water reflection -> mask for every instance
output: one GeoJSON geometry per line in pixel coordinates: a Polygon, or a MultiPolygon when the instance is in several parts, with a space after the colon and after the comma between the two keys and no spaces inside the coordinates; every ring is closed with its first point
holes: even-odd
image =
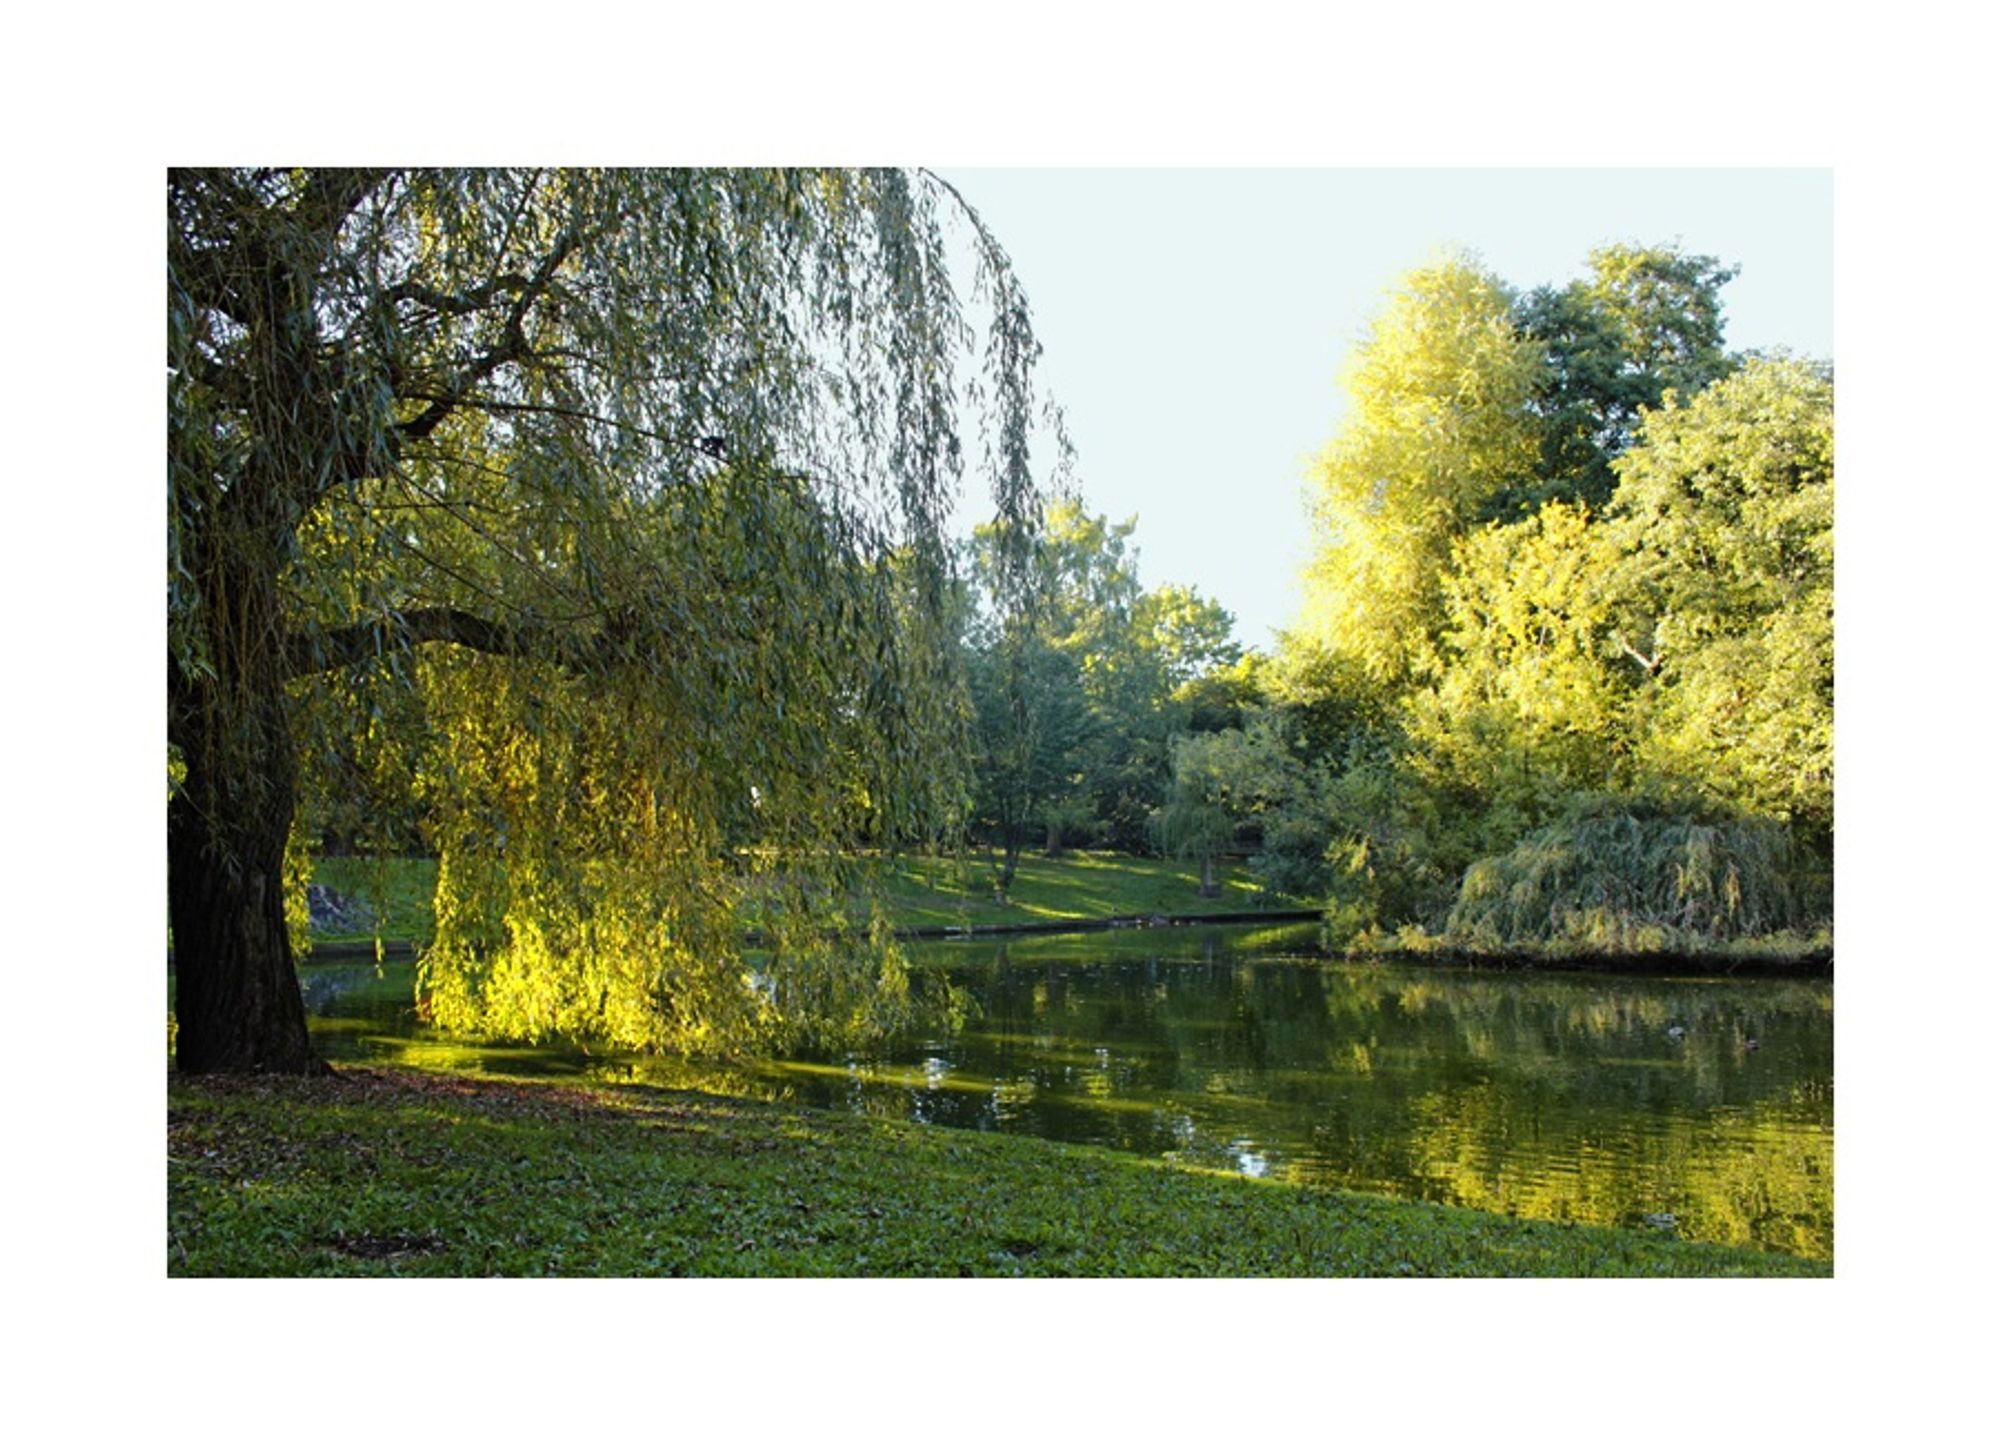
{"type": "Polygon", "coordinates": [[[1234,1173],[1413,1197],[1538,1218],[1668,1228],[1684,1237],[1832,1256],[1832,985],[1819,983],[1503,974],[1299,961],[1299,934],[1253,937],[1243,928],[1138,935],[1082,935],[1018,945],[950,944],[928,954],[978,999],[977,1014],[956,1033],[910,1037],[874,1056],[810,1054],[732,1071],[662,1059],[593,1058],[565,1049],[474,1048],[437,1039],[415,1023],[406,968],[308,969],[318,1040],[328,1054],[517,1073],[640,1078],[666,1086],[716,1087],[820,1106],[1112,1146],[1234,1173]]]}

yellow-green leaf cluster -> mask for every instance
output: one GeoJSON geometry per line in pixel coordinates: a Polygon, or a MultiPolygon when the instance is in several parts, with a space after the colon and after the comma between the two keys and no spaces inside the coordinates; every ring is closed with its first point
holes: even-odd
{"type": "Polygon", "coordinates": [[[1505,287],[1468,259],[1454,256],[1408,274],[1359,348],[1343,379],[1351,410],[1341,430],[1312,468],[1312,505],[1322,545],[1306,577],[1306,605],[1301,631],[1311,642],[1353,658],[1376,681],[1396,685],[1411,676],[1428,654],[1443,612],[1439,583],[1452,548],[1491,496],[1522,481],[1535,464],[1538,441],[1525,407],[1537,380],[1537,350],[1516,332],[1505,287]]]}

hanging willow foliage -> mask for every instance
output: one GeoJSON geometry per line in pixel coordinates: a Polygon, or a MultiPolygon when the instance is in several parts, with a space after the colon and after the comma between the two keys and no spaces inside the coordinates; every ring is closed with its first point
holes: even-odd
{"type": "Polygon", "coordinates": [[[891,948],[842,965],[822,936],[829,923],[882,943],[882,930],[848,920],[841,852],[945,828],[961,798],[962,697],[941,620],[950,580],[945,523],[965,471],[960,415],[974,415],[998,515],[1030,538],[1040,505],[1029,461],[1038,434],[1064,459],[1060,420],[1037,396],[1028,307],[995,240],[943,182],[899,171],[250,171],[173,172],[169,178],[169,739],[188,774],[170,803],[170,883],[185,1069],[311,1067],[282,927],[285,838],[292,824],[386,847],[422,831],[441,854],[437,944],[421,971],[439,1021],[519,1037],[558,1033],[635,1045],[721,1046],[795,1027],[860,1027],[907,992],[891,948]],[[739,908],[754,900],[773,953],[753,964],[740,945],[739,908]]]}
{"type": "Polygon", "coordinates": [[[1607,806],[1585,810],[1576,820],[1532,832],[1507,853],[1478,860],[1467,870],[1444,932],[1449,943],[1497,952],[1532,946],[1592,954],[1697,952],[1716,944],[1799,927],[1815,909],[1800,894],[1800,880],[1786,828],[1765,818],[1709,822],[1680,816],[1645,815],[1607,806]]]}

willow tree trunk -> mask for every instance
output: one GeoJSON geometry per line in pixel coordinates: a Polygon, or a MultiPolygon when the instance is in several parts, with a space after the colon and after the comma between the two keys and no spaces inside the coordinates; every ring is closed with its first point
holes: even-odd
{"type": "Polygon", "coordinates": [[[285,918],[284,860],[297,794],[296,763],[287,719],[282,649],[239,640],[267,637],[277,622],[275,578],[236,577],[237,586],[218,589],[239,628],[213,628],[212,675],[192,682],[170,664],[169,735],[188,771],[168,807],[169,917],[177,982],[177,1067],[182,1073],[247,1072],[307,1074],[327,1071],[312,1051],[285,918]]]}
{"type": "Polygon", "coordinates": [[[316,1073],[326,1071],[311,1049],[285,921],[282,882],[284,835],[280,830],[275,846],[235,829],[239,868],[209,866],[218,831],[192,806],[176,801],[168,807],[169,899],[177,977],[177,1068],[184,1074],[226,1072],[316,1073]]]}

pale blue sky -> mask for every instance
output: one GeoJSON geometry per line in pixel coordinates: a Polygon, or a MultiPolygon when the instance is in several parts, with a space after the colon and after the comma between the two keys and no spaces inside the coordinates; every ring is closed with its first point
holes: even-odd
{"type": "Polygon", "coordinates": [[[1612,241],[1671,242],[1742,267],[1724,291],[1728,345],[1833,355],[1833,187],[1831,170],[1135,170],[944,170],[1011,254],[1030,298],[1050,383],[1067,410],[1086,504],[1119,520],[1135,512],[1144,581],[1190,583],[1235,612],[1242,641],[1264,647],[1297,609],[1297,574],[1308,550],[1302,496],[1306,460],[1335,432],[1343,405],[1335,380],[1343,358],[1400,274],[1449,245],[1468,249],[1510,284],[1523,289],[1580,275],[1590,249],[1612,241]]]}

